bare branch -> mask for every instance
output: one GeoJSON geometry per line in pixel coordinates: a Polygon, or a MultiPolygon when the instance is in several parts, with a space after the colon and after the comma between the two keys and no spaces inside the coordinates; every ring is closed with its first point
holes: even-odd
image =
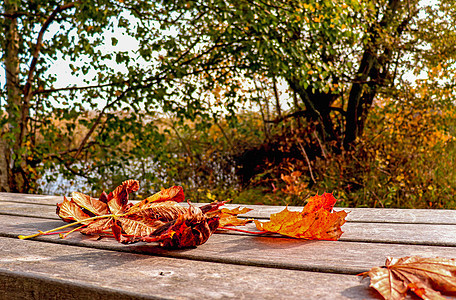
{"type": "Polygon", "coordinates": [[[15,12],[13,13],[0,13],[0,16],[5,17],[11,19],[15,19],[21,16],[28,15],[30,15],[30,13],[26,12],[15,12]]]}
{"type": "Polygon", "coordinates": [[[308,165],[309,170],[311,178],[314,183],[316,183],[316,181],[314,177],[310,161],[308,156],[301,142],[299,142],[299,145],[302,152],[305,158],[308,165]]]}
{"type": "MultiPolygon", "coordinates": [[[[265,120],[266,123],[273,123],[277,124],[287,119],[297,117],[305,116],[308,111],[306,110],[300,110],[294,112],[275,119],[273,120],[265,120]]],[[[341,108],[339,107],[330,107],[330,110],[339,112],[340,113],[344,116],[346,112],[341,108]]]]}
{"type": "Polygon", "coordinates": [[[72,87],[59,88],[55,89],[50,89],[33,91],[33,95],[42,94],[46,94],[55,92],[68,91],[81,90],[92,89],[115,86],[122,84],[127,84],[128,82],[129,81],[125,81],[121,82],[109,83],[104,84],[96,85],[83,86],[79,87],[76,86],[72,87]]]}

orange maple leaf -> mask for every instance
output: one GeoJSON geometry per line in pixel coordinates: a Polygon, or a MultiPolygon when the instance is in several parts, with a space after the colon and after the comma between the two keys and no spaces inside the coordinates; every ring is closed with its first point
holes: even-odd
{"type": "Polygon", "coordinates": [[[225,208],[221,209],[220,214],[219,226],[221,227],[230,226],[243,226],[253,221],[252,219],[240,219],[236,216],[240,214],[244,214],[252,210],[253,209],[245,208],[236,207],[238,208],[230,209],[225,208]]]}
{"type": "Polygon", "coordinates": [[[317,195],[309,198],[307,203],[302,212],[295,212],[289,211],[287,207],[281,212],[270,215],[270,222],[262,222],[255,220],[255,223],[258,230],[271,232],[297,238],[319,240],[338,240],[342,233],[341,227],[345,222],[345,218],[347,214],[345,211],[333,212],[332,210],[334,205],[337,201],[331,193],[325,193],[322,195],[317,195]]]}
{"type": "Polygon", "coordinates": [[[370,286],[374,288],[386,299],[397,300],[405,298],[408,290],[412,291],[418,296],[423,299],[445,299],[439,292],[452,294],[456,293],[456,259],[434,258],[425,258],[417,256],[409,256],[411,257],[395,258],[388,257],[384,267],[373,267],[370,271],[359,274],[364,277],[369,276],[371,280],[370,286]]]}

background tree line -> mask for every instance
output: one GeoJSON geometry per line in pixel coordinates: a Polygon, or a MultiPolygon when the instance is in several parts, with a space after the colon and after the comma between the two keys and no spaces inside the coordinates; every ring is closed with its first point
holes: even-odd
{"type": "Polygon", "coordinates": [[[16,192],[40,192],[39,180],[45,173],[50,181],[55,173],[86,178],[95,193],[117,184],[131,174],[142,181],[145,195],[167,184],[183,184],[196,200],[218,197],[273,203],[282,199],[297,204],[306,194],[333,190],[347,205],[437,207],[454,206],[454,170],[450,154],[454,153],[455,19],[456,6],[450,1],[387,0],[373,1],[340,0],[336,1],[216,1],[21,1],[5,0],[2,10],[0,24],[5,34],[0,37],[2,59],[7,81],[1,95],[0,183],[2,190],[16,192]],[[54,87],[58,75],[48,71],[55,61],[66,60],[73,75],[81,77],[83,84],[54,87]],[[118,34],[130,36],[137,45],[132,52],[116,48],[118,34]],[[410,75],[417,76],[419,80],[410,80],[410,75]]]}

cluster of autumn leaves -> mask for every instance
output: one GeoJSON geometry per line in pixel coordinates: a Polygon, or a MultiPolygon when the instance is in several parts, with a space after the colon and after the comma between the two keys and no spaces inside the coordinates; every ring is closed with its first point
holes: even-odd
{"type": "MultiPolygon", "coordinates": [[[[128,202],[129,194],[139,189],[139,182],[135,180],[127,180],[107,195],[104,191],[98,199],[75,191],[69,200],[65,197],[62,203],[57,204],[57,213],[62,220],[71,224],[29,236],[18,236],[22,239],[48,234],[75,225],[79,226],[60,235],[64,237],[75,231],[88,235],[112,236],[121,243],[149,242],[158,242],[160,246],[168,248],[179,248],[194,247],[205,243],[217,229],[226,229],[254,222],[259,231],[250,233],[276,233],[296,238],[319,240],[338,240],[342,234],[341,226],[345,223],[346,211],[334,212],[333,208],[337,200],[329,192],[309,198],[302,212],[294,212],[287,209],[270,216],[270,221],[266,222],[249,219],[241,219],[236,216],[249,212],[248,208],[237,208],[233,209],[221,208],[226,202],[214,202],[198,207],[189,204],[187,208],[179,204],[185,199],[182,187],[176,186],[161,191],[135,204],[128,202]]],[[[438,291],[456,293],[456,260],[452,259],[408,257],[398,259],[388,258],[385,267],[375,267],[368,271],[359,275],[371,277],[371,285],[386,299],[403,299],[409,289],[423,299],[444,299],[438,291]]]]}

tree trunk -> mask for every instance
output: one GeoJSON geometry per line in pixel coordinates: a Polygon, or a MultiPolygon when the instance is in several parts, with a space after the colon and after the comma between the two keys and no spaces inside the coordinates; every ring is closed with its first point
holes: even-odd
{"type": "Polygon", "coordinates": [[[333,141],[337,141],[338,137],[335,131],[334,124],[330,116],[331,106],[334,100],[338,96],[319,92],[312,92],[311,86],[306,89],[300,85],[298,80],[292,78],[288,78],[287,81],[290,87],[301,99],[305,107],[305,115],[308,120],[316,122],[318,125],[321,136],[325,142],[333,141]]]}
{"type": "Polygon", "coordinates": [[[7,159],[8,150],[7,143],[0,139],[0,192],[10,192],[8,176],[9,171],[8,164],[8,157],[7,159]]]}
{"type": "Polygon", "coordinates": [[[10,156],[11,148],[15,154],[21,153],[20,149],[23,145],[22,137],[26,134],[27,127],[24,121],[22,107],[22,92],[19,79],[19,40],[18,23],[15,15],[18,10],[17,1],[6,0],[4,3],[5,13],[10,17],[5,17],[6,36],[5,37],[5,63],[7,96],[7,101],[6,110],[8,121],[5,128],[2,128],[1,141],[2,155],[0,155],[0,164],[2,172],[2,183],[1,188],[13,192],[24,192],[24,181],[23,174],[20,170],[21,158],[10,156]],[[4,187],[3,182],[6,175],[8,184],[4,187]],[[4,167],[7,171],[5,176],[4,167]]]}
{"type": "Polygon", "coordinates": [[[376,59],[371,51],[366,50],[361,61],[359,69],[357,74],[359,74],[356,79],[357,82],[353,83],[350,91],[349,98],[346,115],[345,126],[344,148],[349,148],[350,146],[356,139],[360,134],[360,126],[362,121],[362,117],[364,113],[362,109],[366,109],[363,103],[363,90],[366,82],[372,69],[376,59]]]}
{"type": "MultiPolygon", "coordinates": [[[[371,35],[371,42],[367,45],[362,57],[355,81],[352,85],[349,96],[345,122],[345,134],[343,142],[344,149],[349,149],[356,140],[357,137],[361,136],[368,113],[374,99],[378,91],[378,87],[382,85],[388,73],[387,67],[394,53],[386,42],[383,46],[379,33],[383,28],[387,32],[393,33],[390,28],[393,24],[394,17],[401,16],[400,6],[402,4],[400,0],[389,0],[386,11],[379,23],[372,26],[369,31],[371,35]],[[383,55],[379,52],[384,48],[383,55]]],[[[408,22],[409,18],[406,18],[396,29],[396,34],[401,35],[403,28],[408,22]]]]}

